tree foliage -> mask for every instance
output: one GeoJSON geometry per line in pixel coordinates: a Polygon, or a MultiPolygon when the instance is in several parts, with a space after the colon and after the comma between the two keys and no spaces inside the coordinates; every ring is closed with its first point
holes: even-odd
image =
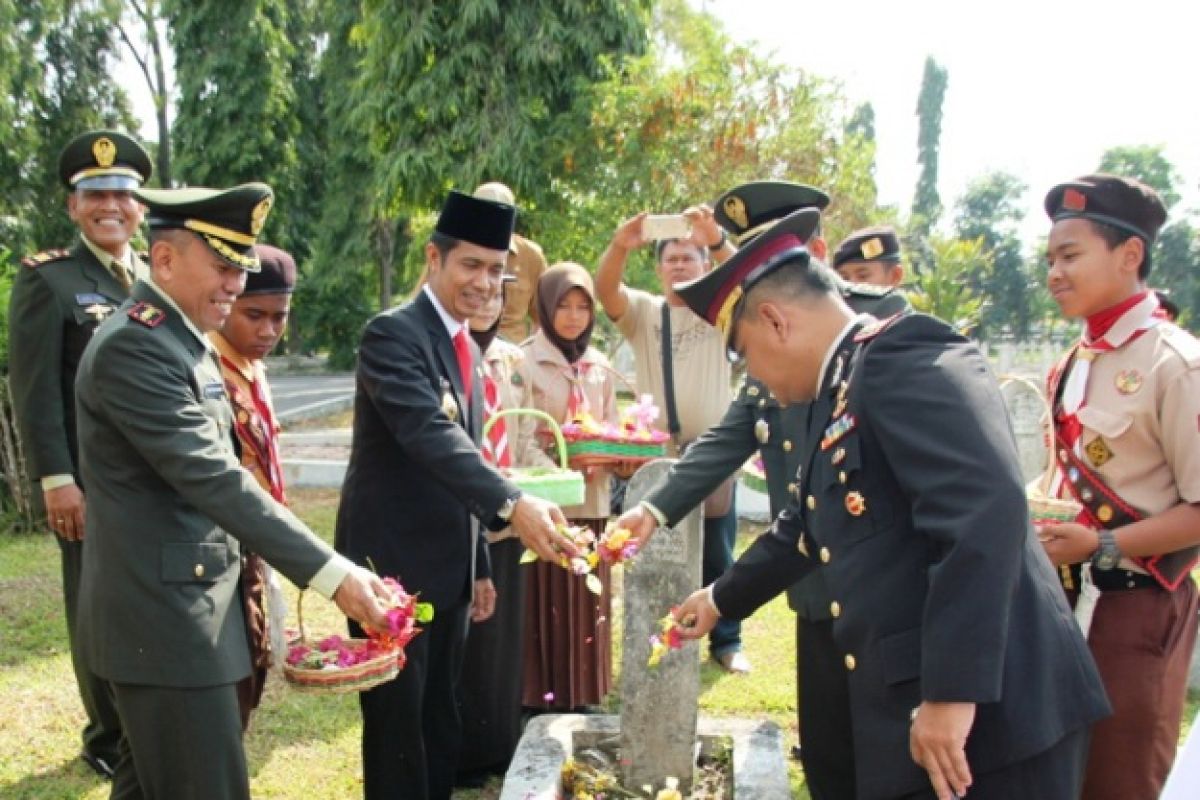
{"type": "Polygon", "coordinates": [[[982,338],[988,338],[1005,329],[1018,337],[1027,336],[1034,318],[1031,296],[1041,290],[1039,283],[1027,271],[1017,230],[1024,216],[1023,196],[1029,188],[1012,174],[994,171],[972,181],[957,204],[955,227],[958,238],[966,240],[979,240],[990,261],[990,269],[980,271],[973,279],[974,288],[989,301],[983,310],[978,334],[982,338]]]}
{"type": "Polygon", "coordinates": [[[120,13],[118,0],[47,0],[37,3],[0,0],[0,99],[0,234],[15,253],[70,243],[76,232],[67,216],[57,169],[58,156],[66,142],[84,130],[104,126],[133,129],[125,94],[111,78],[115,57],[114,24],[120,13]]]}
{"type": "Polygon", "coordinates": [[[985,299],[973,285],[981,274],[986,275],[991,269],[991,255],[987,252],[982,237],[974,240],[952,239],[936,236],[929,238],[929,248],[932,258],[928,265],[914,280],[910,297],[911,303],[916,310],[933,315],[948,322],[961,332],[967,334],[974,330],[980,321],[985,305],[985,299]]]}
{"type": "Polygon", "coordinates": [[[170,21],[169,36],[174,51],[179,99],[172,134],[175,151],[174,175],[182,184],[223,187],[251,181],[268,182],[276,191],[276,206],[265,227],[264,239],[288,249],[301,258],[307,254],[309,232],[300,209],[309,188],[301,184],[297,141],[302,133],[301,110],[293,70],[297,47],[312,47],[311,40],[290,38],[297,32],[290,26],[294,16],[304,13],[309,3],[280,0],[216,0],[199,4],[186,0],[164,0],[163,9],[170,21]]]}
{"type": "MultiPolygon", "coordinates": [[[[748,180],[783,179],[811,183],[826,189],[835,199],[823,224],[830,240],[874,220],[873,142],[842,135],[844,107],[833,86],[805,73],[778,64],[730,40],[710,16],[694,11],[682,0],[666,0],[655,11],[652,46],[645,55],[612,67],[607,78],[595,84],[556,132],[562,162],[548,165],[552,192],[537,209],[532,224],[552,260],[572,260],[594,265],[619,222],[641,210],[667,214],[701,202],[711,202],[729,187],[748,180]]],[[[632,262],[628,276],[635,285],[656,286],[649,255],[632,262]]]]}
{"type": "Polygon", "coordinates": [[[911,210],[910,232],[921,239],[926,238],[940,217],[943,209],[937,186],[938,176],[940,140],[944,99],[948,83],[948,72],[930,56],[926,60],[916,111],[919,120],[917,161],[921,168],[911,210]]]}

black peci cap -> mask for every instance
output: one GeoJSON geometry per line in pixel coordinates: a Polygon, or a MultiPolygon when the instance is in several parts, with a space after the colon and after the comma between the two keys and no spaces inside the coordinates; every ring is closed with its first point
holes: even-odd
{"type": "Polygon", "coordinates": [[[513,205],[476,197],[452,190],[447,196],[434,230],[443,235],[490,249],[509,251],[517,211],[513,205]]]}

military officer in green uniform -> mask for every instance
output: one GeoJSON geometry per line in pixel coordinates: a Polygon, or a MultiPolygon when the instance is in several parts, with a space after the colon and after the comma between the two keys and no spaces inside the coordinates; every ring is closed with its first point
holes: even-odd
{"type": "Polygon", "coordinates": [[[87,718],[83,733],[82,757],[98,774],[111,778],[121,733],[117,713],[101,682],[92,674],[77,645],[76,628],[79,577],[83,544],[85,501],[79,475],[74,394],[74,384],[78,362],[97,325],[127,298],[133,276],[145,275],[147,269],[129,245],[142,219],[141,207],[130,193],[150,177],[153,168],[148,154],[134,139],[118,131],[96,130],[72,138],[59,157],[59,173],[67,194],[67,211],[81,233],[73,248],[45,251],[25,258],[13,282],[9,313],[10,371],[16,416],[29,474],[35,481],[33,497],[46,513],[48,526],[56,533],[62,556],[62,575],[68,634],[78,689],[87,718]]]}
{"type": "Polygon", "coordinates": [[[143,190],[134,195],[147,206],[151,233],[150,276],[134,285],[130,300],[99,327],[83,355],[76,384],[81,476],[89,491],[77,632],[88,664],[110,684],[124,734],[114,780],[112,798],[169,798],[173,800],[244,800],[250,797],[236,685],[251,673],[251,658],[242,597],[242,547],[252,550],[295,583],[332,599],[347,616],[377,628],[386,627],[385,605],[392,598],[378,577],[336,554],[285,507],[275,501],[240,464],[235,445],[231,407],[213,347],[204,335],[223,326],[249,272],[260,268],[253,246],[274,200],[269,186],[251,183],[222,192],[209,189],[143,190]]]}
{"type": "MultiPolygon", "coordinates": [[[[617,523],[642,533],[660,524],[672,527],[756,451],[760,451],[767,483],[771,516],[778,516],[794,494],[808,404],[780,405],[762,383],[748,376],[723,419],[703,435],[672,468],[665,480],[638,506],[624,514],[617,523]]],[[[730,189],[716,203],[715,215],[738,246],[745,246],[780,219],[800,209],[809,208],[799,234],[817,253],[826,251],[819,232],[820,212],[830,201],[827,195],[814,187],[782,182],[754,182],[730,189]]],[[[796,644],[797,711],[803,731],[805,715],[824,715],[825,701],[832,696],[830,687],[819,678],[831,669],[840,670],[840,662],[829,667],[819,661],[822,650],[805,646],[805,628],[830,625],[830,597],[821,574],[816,571],[787,589],[789,606],[797,613],[796,644]],[[811,696],[806,706],[800,701],[802,692],[801,676],[806,673],[811,696]]],[[[888,286],[846,284],[842,292],[854,310],[883,317],[908,310],[908,303],[888,286]]],[[[848,796],[847,789],[836,780],[836,774],[821,770],[823,742],[814,737],[802,755],[808,787],[815,800],[848,796]]]]}

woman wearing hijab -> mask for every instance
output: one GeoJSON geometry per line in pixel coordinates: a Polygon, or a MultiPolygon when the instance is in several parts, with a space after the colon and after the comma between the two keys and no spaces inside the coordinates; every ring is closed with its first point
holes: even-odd
{"type": "MultiPolygon", "coordinates": [[[[523,704],[541,710],[579,709],[600,704],[611,686],[611,602],[608,565],[602,562],[597,569],[604,590],[599,597],[588,591],[584,579],[561,567],[544,562],[523,567],[528,571],[523,704]]],[[[537,307],[542,327],[522,345],[533,405],[563,424],[585,412],[601,424],[618,420],[613,377],[606,357],[589,345],[595,321],[595,299],[592,278],[582,265],[565,261],[546,270],[537,284],[537,307]]],[[[609,469],[591,467],[587,472],[586,497],[581,505],[562,508],[572,525],[587,526],[599,536],[609,515],[609,469]]]]}

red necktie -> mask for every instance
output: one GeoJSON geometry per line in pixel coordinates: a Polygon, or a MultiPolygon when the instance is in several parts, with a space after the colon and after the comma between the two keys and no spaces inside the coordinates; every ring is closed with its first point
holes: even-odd
{"type": "MultiPolygon", "coordinates": [[[[498,418],[491,427],[483,443],[483,456],[492,464],[499,467],[510,467],[512,463],[508,443],[507,431],[504,418],[498,418]]],[[[485,412],[484,421],[485,425],[501,408],[497,383],[489,373],[484,375],[485,412]]]]}
{"type": "Polygon", "coordinates": [[[469,404],[472,391],[472,356],[465,324],[453,340],[462,382],[465,402],[469,404]]]}

